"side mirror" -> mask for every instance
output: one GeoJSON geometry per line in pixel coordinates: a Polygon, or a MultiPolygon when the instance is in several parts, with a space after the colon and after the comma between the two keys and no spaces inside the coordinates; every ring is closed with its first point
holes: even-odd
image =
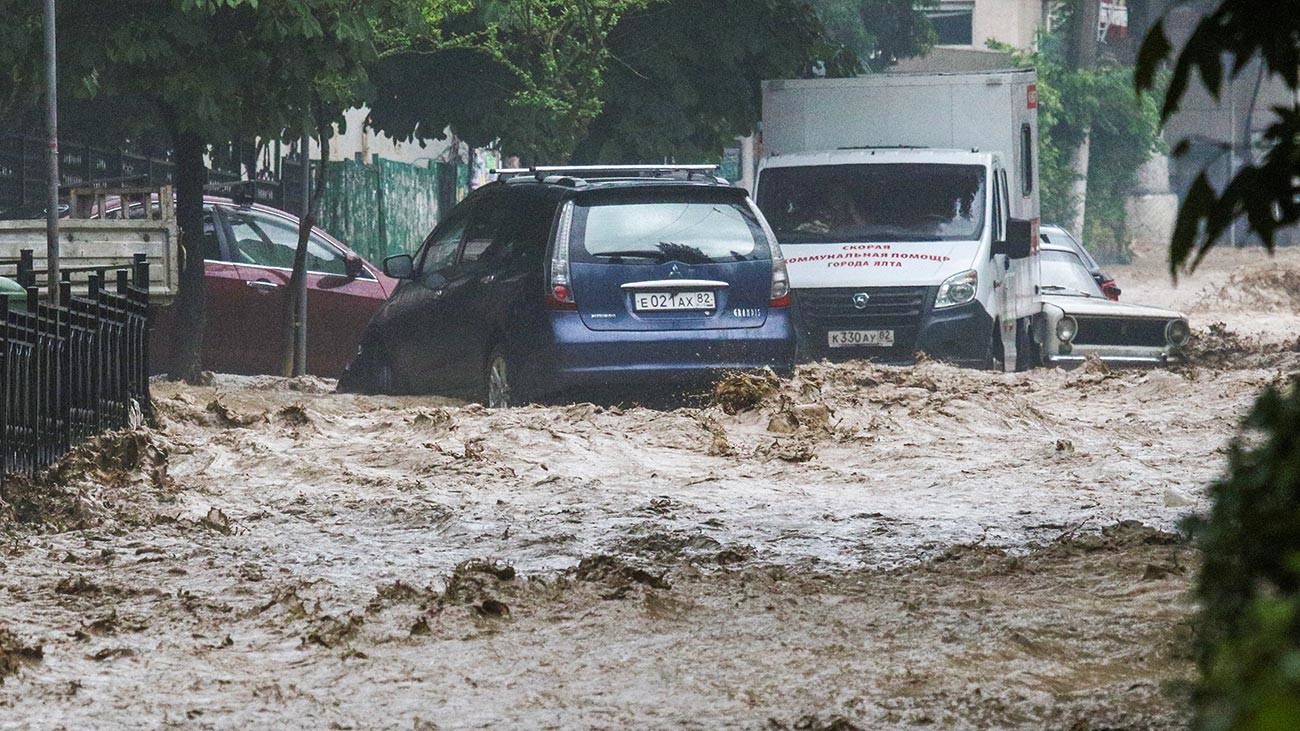
{"type": "Polygon", "coordinates": [[[350,279],[354,279],[360,277],[365,271],[364,264],[361,258],[355,254],[348,254],[345,258],[345,266],[346,276],[350,279]]]}
{"type": "Polygon", "coordinates": [[[1008,219],[1006,241],[1002,251],[996,253],[1003,253],[1010,259],[1015,260],[1029,258],[1033,254],[1034,226],[1032,221],[1021,219],[1008,219]]]}
{"type": "Polygon", "coordinates": [[[391,278],[400,279],[409,279],[413,277],[414,273],[414,265],[412,257],[407,254],[400,254],[386,258],[383,263],[383,269],[385,274],[391,278]]]}

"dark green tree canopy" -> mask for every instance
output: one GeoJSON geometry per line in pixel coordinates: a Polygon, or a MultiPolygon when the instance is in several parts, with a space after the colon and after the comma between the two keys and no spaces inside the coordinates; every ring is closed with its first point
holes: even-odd
{"type": "Polygon", "coordinates": [[[825,25],[829,39],[850,51],[874,70],[884,70],[904,58],[922,55],[934,45],[936,36],[933,26],[922,10],[935,3],[930,0],[810,0],[825,25]]]}
{"type": "Polygon", "coordinates": [[[661,161],[666,157],[685,159],[711,159],[736,136],[752,133],[761,115],[760,82],[764,79],[789,77],[804,73],[825,48],[822,23],[809,5],[793,0],[697,0],[656,5],[628,15],[610,34],[611,62],[603,95],[603,109],[576,153],[580,161],[661,161]]]}
{"type": "Polygon", "coordinates": [[[378,90],[372,100],[372,124],[397,138],[441,138],[448,127],[473,145],[499,140],[503,148],[532,162],[546,162],[713,157],[733,137],[754,131],[760,115],[760,80],[803,75],[819,60],[835,75],[860,71],[859,52],[881,66],[928,49],[934,36],[926,19],[909,0],[642,0],[486,0],[462,4],[438,20],[425,35],[403,39],[370,68],[378,90]],[[836,19],[830,34],[823,18],[836,19]]]}

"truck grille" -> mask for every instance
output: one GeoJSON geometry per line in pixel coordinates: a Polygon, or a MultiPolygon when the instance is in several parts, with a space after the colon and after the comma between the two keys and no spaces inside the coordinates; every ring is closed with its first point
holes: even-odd
{"type": "Polygon", "coordinates": [[[928,287],[896,287],[868,288],[798,289],[796,293],[806,351],[814,357],[873,358],[884,360],[910,360],[915,356],[917,339],[923,316],[930,306],[933,293],[928,287]],[[828,348],[827,332],[831,330],[887,330],[894,330],[894,348],[874,347],[828,348]],[[859,307],[855,299],[860,293],[868,296],[864,307],[859,307]]]}
{"type": "Polygon", "coordinates": [[[1078,317],[1078,332],[1073,342],[1080,345],[1139,346],[1161,347],[1167,344],[1165,332],[1167,324],[1166,320],[1102,318],[1095,318],[1078,317]]]}

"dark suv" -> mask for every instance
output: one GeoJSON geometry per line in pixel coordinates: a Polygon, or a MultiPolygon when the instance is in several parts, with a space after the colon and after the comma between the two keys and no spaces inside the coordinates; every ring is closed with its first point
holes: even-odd
{"type": "Polygon", "coordinates": [[[385,260],[385,271],[402,282],[369,324],[357,355],[338,385],[344,391],[465,395],[499,408],[573,389],[680,386],[703,383],[721,371],[767,367],[788,372],[793,366],[795,345],[787,275],[775,238],[746,192],[712,176],[710,166],[557,168],[499,171],[500,179],[470,194],[432,233],[414,256],[400,255],[385,260]]]}

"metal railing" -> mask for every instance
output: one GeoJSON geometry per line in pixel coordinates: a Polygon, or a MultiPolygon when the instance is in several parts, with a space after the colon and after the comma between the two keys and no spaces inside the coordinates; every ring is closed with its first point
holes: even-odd
{"type": "Polygon", "coordinates": [[[41,301],[36,283],[40,271],[34,269],[32,250],[23,250],[18,260],[0,260],[0,276],[8,276],[6,268],[16,268],[15,281],[25,289],[25,297],[14,301],[0,292],[0,483],[8,475],[33,475],[53,464],[76,445],[100,433],[130,426],[134,408],[142,417],[151,414],[148,374],[149,298],[149,263],[143,254],[137,254],[130,266],[64,268],[61,276],[59,308],[41,301]],[[73,277],[86,276],[84,293],[74,294],[73,277]]]}

